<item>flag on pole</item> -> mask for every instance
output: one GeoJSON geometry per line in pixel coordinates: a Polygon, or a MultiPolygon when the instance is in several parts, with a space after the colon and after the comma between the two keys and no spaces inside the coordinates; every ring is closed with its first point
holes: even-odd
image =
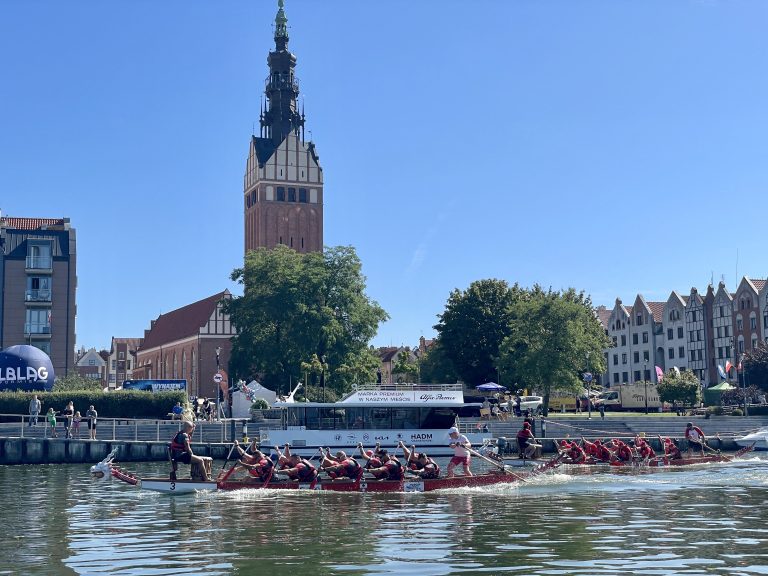
{"type": "Polygon", "coordinates": [[[741,372],[743,369],[743,365],[742,360],[740,360],[737,366],[737,372],[741,372]]]}
{"type": "Polygon", "coordinates": [[[722,379],[726,379],[726,373],[722,365],[718,365],[717,368],[718,368],[718,372],[721,378],[722,379]]]}
{"type": "Polygon", "coordinates": [[[677,377],[678,376],[679,378],[680,374],[680,371],[678,367],[677,366],[673,366],[673,369],[677,377]]]}
{"type": "Polygon", "coordinates": [[[725,366],[725,372],[728,374],[733,366],[730,361],[731,360],[727,360],[725,366]]]}
{"type": "Polygon", "coordinates": [[[664,375],[663,371],[659,366],[655,366],[655,369],[657,378],[657,382],[661,382],[663,379],[664,375]]]}

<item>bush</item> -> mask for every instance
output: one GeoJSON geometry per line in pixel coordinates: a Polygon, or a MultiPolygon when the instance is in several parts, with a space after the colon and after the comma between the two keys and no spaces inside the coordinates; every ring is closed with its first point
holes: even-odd
{"type": "Polygon", "coordinates": [[[262,398],[257,398],[252,404],[250,408],[251,411],[258,410],[264,410],[269,408],[269,406],[266,400],[262,398]]]}
{"type": "Polygon", "coordinates": [[[718,416],[723,415],[724,411],[722,406],[712,406],[707,408],[707,413],[712,415],[716,415],[718,416]]]}
{"type": "Polygon", "coordinates": [[[741,409],[737,408],[731,412],[732,417],[733,416],[743,416],[743,412],[741,409]]]}
{"type": "MultiPolygon", "coordinates": [[[[186,391],[170,391],[155,393],[144,391],[121,391],[113,392],[91,391],[81,391],[53,392],[38,392],[37,395],[41,402],[41,416],[52,406],[56,412],[62,411],[70,400],[73,402],[75,409],[84,415],[90,405],[94,405],[100,418],[131,418],[164,419],[177,402],[187,403],[186,391]]],[[[34,392],[0,392],[0,414],[14,414],[27,415],[29,411],[29,403],[34,392]]]]}

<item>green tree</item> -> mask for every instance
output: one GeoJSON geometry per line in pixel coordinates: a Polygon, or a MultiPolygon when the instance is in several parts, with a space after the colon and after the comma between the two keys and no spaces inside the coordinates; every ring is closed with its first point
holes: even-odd
{"type": "Polygon", "coordinates": [[[744,362],[745,377],[748,384],[756,386],[765,391],[768,391],[768,346],[764,343],[759,345],[755,348],[745,353],[744,362]]]}
{"type": "Polygon", "coordinates": [[[74,372],[72,372],[65,377],[56,378],[53,388],[53,391],[57,392],[70,391],[103,391],[102,381],[98,380],[86,378],[74,372]]]}
{"type": "Polygon", "coordinates": [[[450,294],[444,312],[438,316],[439,322],[434,326],[443,350],[452,363],[461,380],[472,385],[484,383],[495,379],[497,372],[496,361],[501,343],[510,333],[510,326],[513,319],[512,307],[522,293],[516,284],[512,289],[505,280],[487,279],[474,282],[463,292],[456,289],[450,294]]]}
{"type": "Polygon", "coordinates": [[[433,343],[420,358],[420,380],[424,383],[455,383],[458,379],[458,375],[452,362],[446,353],[439,339],[436,339],[433,343]]]}
{"type": "Polygon", "coordinates": [[[676,403],[682,406],[695,406],[699,404],[701,399],[701,385],[696,375],[692,372],[688,370],[681,370],[679,374],[675,371],[670,371],[665,374],[661,382],[659,382],[657,388],[660,401],[668,403],[676,403]]]}
{"type": "Polygon", "coordinates": [[[499,351],[499,368],[513,381],[542,395],[544,399],[543,410],[547,414],[550,393],[553,389],[574,392],[582,390],[582,379],[585,369],[595,373],[603,373],[605,368],[602,350],[611,344],[595,314],[590,298],[583,293],[570,289],[563,292],[549,290],[545,291],[536,285],[526,297],[518,299],[512,308],[512,319],[510,323],[510,335],[506,337],[499,351]]]}
{"type": "Polygon", "coordinates": [[[399,382],[417,382],[420,371],[418,361],[412,357],[412,354],[409,347],[399,353],[398,353],[392,369],[393,375],[397,377],[399,382]]]}
{"type": "Polygon", "coordinates": [[[289,381],[304,380],[307,365],[313,365],[314,359],[328,367],[323,371],[311,370],[312,385],[317,386],[320,377],[324,377],[326,386],[343,393],[353,382],[371,381],[374,377],[375,365],[367,346],[376,333],[379,324],[389,318],[386,312],[365,294],[365,279],[361,271],[361,263],[352,247],[331,247],[320,253],[300,254],[284,245],[271,250],[261,249],[247,253],[244,266],[233,271],[232,278],[244,286],[244,295],[224,302],[238,333],[233,342],[230,370],[235,377],[249,378],[256,375],[264,385],[275,390],[287,390],[289,381]]]}

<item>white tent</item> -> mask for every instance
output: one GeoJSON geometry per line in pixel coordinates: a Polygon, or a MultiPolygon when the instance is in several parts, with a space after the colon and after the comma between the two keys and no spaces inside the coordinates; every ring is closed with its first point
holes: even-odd
{"type": "Polygon", "coordinates": [[[249,389],[248,395],[239,390],[232,393],[233,406],[232,407],[232,418],[250,418],[250,407],[256,399],[264,399],[270,407],[276,401],[277,395],[274,391],[267,389],[260,385],[257,381],[253,380],[245,386],[249,389]]]}

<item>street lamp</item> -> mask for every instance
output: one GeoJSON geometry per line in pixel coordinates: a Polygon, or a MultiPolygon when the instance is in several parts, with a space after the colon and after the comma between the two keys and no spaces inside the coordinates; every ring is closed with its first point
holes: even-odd
{"type": "Polygon", "coordinates": [[[648,405],[647,386],[648,382],[647,367],[647,363],[644,363],[644,370],[643,375],[645,391],[644,393],[645,411],[646,416],[648,413],[648,405]]]}
{"type": "Polygon", "coordinates": [[[221,347],[217,347],[215,351],[216,351],[216,363],[217,373],[220,369],[220,359],[221,347]]]}
{"type": "Polygon", "coordinates": [[[742,354],[739,363],[740,368],[741,366],[741,372],[742,386],[744,397],[744,416],[746,417],[748,414],[748,407],[746,389],[745,371],[745,367],[744,362],[745,354],[742,354]]]}
{"type": "Polygon", "coordinates": [[[321,378],[322,398],[322,402],[325,403],[325,368],[326,356],[322,354],[321,359],[321,378]]]}

